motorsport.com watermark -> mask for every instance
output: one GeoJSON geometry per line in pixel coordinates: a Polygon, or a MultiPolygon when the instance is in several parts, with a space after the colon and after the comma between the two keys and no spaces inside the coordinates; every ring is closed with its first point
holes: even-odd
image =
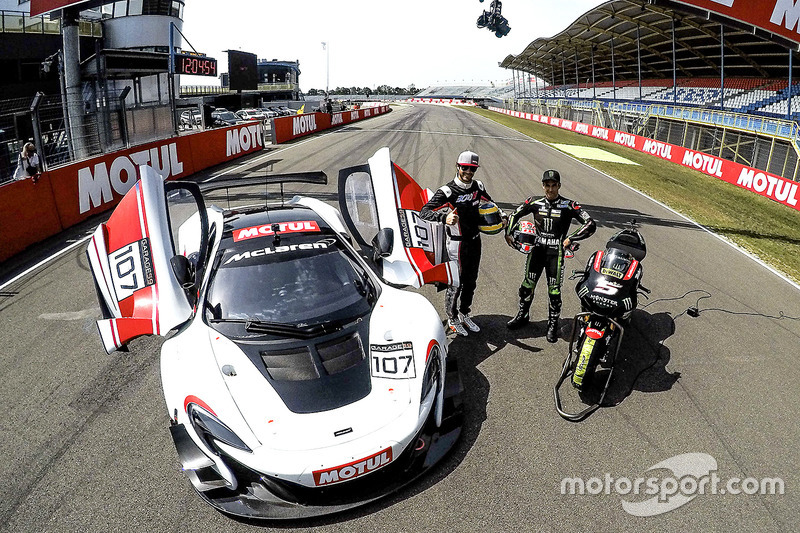
{"type": "Polygon", "coordinates": [[[560,489],[561,495],[595,496],[600,494],[626,496],[651,496],[647,499],[634,501],[622,498],[621,503],[624,510],[630,514],[637,516],[653,516],[673,510],[689,502],[699,495],[784,495],[785,487],[783,479],[775,477],[766,477],[759,479],[752,477],[731,477],[724,480],[717,475],[717,462],[712,456],[704,453],[688,453],[675,456],[660,462],[650,467],[647,472],[654,470],[669,470],[673,474],[644,476],[634,478],[624,477],[615,477],[606,472],[602,477],[581,478],[569,477],[562,479],[560,489]]]}

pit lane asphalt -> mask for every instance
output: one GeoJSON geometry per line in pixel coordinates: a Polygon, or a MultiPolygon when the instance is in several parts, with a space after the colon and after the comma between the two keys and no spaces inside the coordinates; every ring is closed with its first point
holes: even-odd
{"type": "MultiPolygon", "coordinates": [[[[556,150],[467,111],[439,106],[402,106],[385,115],[284,147],[276,147],[196,177],[201,181],[223,172],[238,175],[324,169],[331,184],[307,189],[314,195],[334,202],[338,169],[364,163],[379,147],[390,146],[393,160],[423,185],[434,189],[452,177],[455,155],[468,148],[482,157],[478,175],[500,206],[509,211],[529,195],[541,193],[539,177],[544,169],[557,168],[563,177],[562,195],[579,201],[598,222],[598,231],[567,264],[567,270],[582,268],[588,256],[631,218],[637,218],[648,244],[643,283],[652,290],[651,301],[642,300],[628,332],[610,395],[614,405],[600,410],[581,423],[567,423],[554,412],[552,389],[567,351],[569,317],[579,310],[573,282],[565,281],[560,341],[553,346],[545,342],[546,288],[538,287],[532,325],[511,333],[504,324],[513,315],[525,257],[505,245],[501,236],[486,236],[474,312],[483,332],[451,343],[449,355],[460,359],[465,387],[466,426],[460,445],[432,474],[387,499],[352,512],[313,521],[259,526],[265,530],[295,527],[304,532],[467,531],[787,531],[800,522],[800,449],[797,445],[799,321],[776,318],[780,312],[800,317],[800,290],[764,267],[676,214],[556,150]],[[657,516],[637,518],[623,511],[621,500],[644,500],[642,496],[612,494],[561,495],[563,478],[644,477],[671,473],[648,468],[675,455],[697,452],[714,456],[718,478],[783,478],[785,495],[700,495],[686,505],[657,516]],[[688,291],[707,291],[698,319],[684,314],[704,293],[688,291]]],[[[0,450],[0,530],[5,531],[255,531],[258,526],[229,519],[202,503],[181,471],[171,439],[160,385],[157,338],[133,341],[130,353],[104,354],[93,321],[100,316],[82,245],[4,288],[0,296],[2,324],[0,450]]],[[[43,251],[41,246],[2,268],[6,278],[43,251]]],[[[100,219],[46,244],[54,248],[83,235],[100,219]]],[[[444,295],[428,287],[423,291],[441,310],[444,295]]],[[[565,401],[577,408],[576,398],[567,384],[565,401]]]]}

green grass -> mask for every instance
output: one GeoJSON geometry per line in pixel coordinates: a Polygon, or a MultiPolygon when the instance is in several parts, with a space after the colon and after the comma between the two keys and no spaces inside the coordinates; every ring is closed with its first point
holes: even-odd
{"type": "Polygon", "coordinates": [[[571,144],[599,148],[636,162],[639,166],[584,159],[585,163],[643,192],[752,253],[796,281],[800,281],[800,211],[788,207],[731,184],[678,164],[667,162],[636,150],[581,134],[479,108],[470,108],[470,110],[545,143],[571,144]]]}

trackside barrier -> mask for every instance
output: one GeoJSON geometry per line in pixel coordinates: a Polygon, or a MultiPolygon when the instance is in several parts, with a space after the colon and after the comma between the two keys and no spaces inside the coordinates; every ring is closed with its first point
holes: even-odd
{"type": "Polygon", "coordinates": [[[272,119],[272,144],[278,144],[332,128],[387,113],[392,111],[387,104],[373,107],[337,112],[331,114],[319,112],[309,113],[299,115],[282,117],[272,119]]]}
{"type": "Polygon", "coordinates": [[[489,106],[490,110],[512,116],[557,127],[631,148],[658,158],[688,167],[730,183],[797,210],[800,210],[798,203],[798,183],[735,162],[687,149],[687,148],[616,130],[548,116],[509,110],[489,106]]]}
{"type": "Polygon", "coordinates": [[[204,131],[149,143],[74,163],[45,172],[36,185],[29,179],[0,186],[0,261],[6,260],[31,245],[56,234],[92,216],[114,207],[137,180],[137,166],[144,164],[152,165],[166,180],[184,178],[202,170],[256,151],[263,149],[263,127],[258,121],[228,127],[204,131]]]}
{"type": "Polygon", "coordinates": [[[403,102],[412,103],[441,104],[448,105],[460,105],[477,106],[474,101],[460,99],[444,98],[410,98],[410,99],[403,100],[403,102]]]}

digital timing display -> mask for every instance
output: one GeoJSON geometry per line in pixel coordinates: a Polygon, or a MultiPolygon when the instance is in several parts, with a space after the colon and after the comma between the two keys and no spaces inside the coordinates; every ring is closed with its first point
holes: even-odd
{"type": "Polygon", "coordinates": [[[175,74],[199,75],[204,76],[217,76],[217,62],[214,58],[184,54],[175,54],[175,74]]]}

